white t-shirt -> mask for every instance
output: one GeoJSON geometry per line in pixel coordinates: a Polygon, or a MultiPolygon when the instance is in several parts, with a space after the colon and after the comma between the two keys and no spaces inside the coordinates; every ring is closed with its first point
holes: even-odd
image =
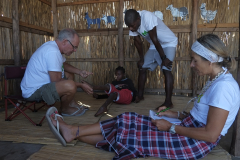
{"type": "Polygon", "coordinates": [[[37,49],[31,57],[27,65],[27,67],[23,78],[21,82],[21,85],[22,95],[24,98],[28,98],[38,89],[45,84],[50,83],[50,77],[48,71],[64,72],[63,71],[63,64],[66,60],[64,56],[61,53],[55,41],[50,41],[45,43],[37,49]]]}
{"type": "Polygon", "coordinates": [[[135,32],[129,31],[129,35],[132,36],[136,36],[140,35],[146,39],[150,44],[150,48],[148,49],[155,49],[155,46],[152,41],[148,33],[148,31],[152,30],[156,25],[157,36],[158,40],[163,48],[170,47],[176,47],[178,42],[178,40],[174,33],[162,22],[162,20],[157,17],[154,13],[144,10],[142,11],[138,11],[141,17],[141,23],[137,31],[138,32],[135,32]]]}
{"type": "Polygon", "coordinates": [[[221,75],[218,79],[216,79],[213,83],[202,96],[199,103],[197,101],[199,100],[195,100],[193,109],[190,112],[194,118],[203,123],[206,125],[209,108],[209,106],[217,107],[225,110],[230,112],[227,118],[227,119],[222,131],[221,130],[221,135],[225,135],[230,127],[234,121],[239,109],[240,105],[240,93],[239,86],[230,73],[221,75]]]}

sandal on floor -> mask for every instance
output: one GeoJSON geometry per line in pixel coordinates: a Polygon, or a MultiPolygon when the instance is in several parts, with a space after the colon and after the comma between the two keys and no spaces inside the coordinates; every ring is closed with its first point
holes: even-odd
{"type": "Polygon", "coordinates": [[[46,115],[46,117],[48,124],[50,128],[50,129],[55,136],[63,146],[66,146],[66,142],[65,140],[62,136],[59,131],[59,123],[57,119],[57,117],[61,117],[63,120],[63,117],[62,116],[58,114],[58,112],[57,108],[53,107],[51,107],[47,110],[46,115]],[[55,118],[54,118],[57,122],[57,127],[54,126],[50,117],[54,112],[55,114],[55,118]]]}
{"type": "Polygon", "coordinates": [[[89,109],[87,108],[88,109],[83,109],[81,113],[77,114],[75,113],[77,113],[81,110],[83,106],[79,107],[73,107],[78,109],[76,110],[78,111],[73,112],[72,114],[68,114],[62,113],[62,116],[79,116],[83,115],[86,111],[87,110],[89,109]]]}

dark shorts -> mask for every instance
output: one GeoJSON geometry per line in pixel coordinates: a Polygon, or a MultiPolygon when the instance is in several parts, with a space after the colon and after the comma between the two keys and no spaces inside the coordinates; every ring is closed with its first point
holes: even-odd
{"type": "Polygon", "coordinates": [[[46,102],[48,105],[52,105],[53,104],[57,101],[60,101],[60,98],[56,90],[55,82],[51,82],[53,83],[49,83],[44,85],[38,89],[28,98],[26,98],[26,100],[31,101],[42,101],[42,100],[46,102]]]}
{"type": "Polygon", "coordinates": [[[109,91],[105,91],[109,96],[111,92],[112,93],[117,93],[118,95],[116,100],[115,101],[116,103],[123,104],[130,104],[132,102],[133,94],[132,96],[132,91],[131,91],[128,89],[122,89],[120,90],[116,89],[114,85],[112,84],[108,84],[110,85],[110,89],[109,91]]]}

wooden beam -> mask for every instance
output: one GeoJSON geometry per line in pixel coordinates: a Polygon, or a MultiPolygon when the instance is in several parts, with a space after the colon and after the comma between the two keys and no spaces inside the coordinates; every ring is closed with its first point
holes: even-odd
{"type": "Polygon", "coordinates": [[[21,58],[20,45],[20,34],[19,25],[19,21],[18,6],[19,2],[18,0],[14,0],[13,2],[12,0],[12,33],[13,31],[12,35],[13,47],[14,65],[16,66],[20,66],[21,62],[21,58]]]}
{"type": "MultiPolygon", "coordinates": [[[[232,155],[237,156],[235,157],[240,157],[240,111],[239,109],[238,114],[233,125],[232,144],[231,142],[231,151],[230,151],[232,155]]],[[[238,62],[237,73],[237,80],[239,87],[240,85],[240,62],[238,62]]],[[[238,57],[240,57],[240,53],[238,49],[238,57]]],[[[239,10],[240,8],[240,3],[239,5],[239,10]]],[[[239,16],[240,14],[240,9],[239,11],[239,16]]]]}
{"type": "MultiPolygon", "coordinates": [[[[192,0],[192,19],[191,34],[190,46],[196,41],[197,37],[198,27],[197,29],[198,23],[198,0],[192,0]]],[[[196,74],[193,70],[192,68],[192,91],[194,98],[197,94],[197,89],[196,74]]]]}
{"type": "MultiPolygon", "coordinates": [[[[118,35],[118,29],[116,28],[110,29],[110,28],[108,29],[88,29],[90,30],[84,29],[80,30],[76,29],[74,29],[78,32],[79,36],[105,36],[114,35],[118,35]]],[[[184,29],[170,29],[174,32],[177,33],[181,33],[190,32],[190,28],[186,28],[184,29]]],[[[123,28],[123,35],[129,35],[129,30],[127,28],[123,28]]]]}
{"type": "Polygon", "coordinates": [[[198,28],[198,32],[239,32],[239,28],[233,27],[235,28],[198,28]]]}
{"type": "MultiPolygon", "coordinates": [[[[117,62],[120,60],[117,58],[67,58],[66,61],[69,62],[117,62]]],[[[14,60],[12,59],[0,59],[0,65],[14,65],[14,60]]],[[[189,56],[186,56],[182,57],[175,57],[174,61],[189,61],[191,60],[189,56]]],[[[124,58],[124,61],[127,62],[138,62],[139,60],[139,58],[124,58]]],[[[22,59],[21,62],[21,64],[27,64],[29,60],[27,59],[22,59]]],[[[239,57],[235,57],[236,60],[240,61],[240,58],[239,57]]]]}
{"type": "MultiPolygon", "coordinates": [[[[239,32],[239,28],[235,26],[239,26],[238,25],[237,23],[233,23],[230,25],[229,26],[227,22],[226,24],[217,24],[220,26],[216,28],[214,28],[214,25],[206,25],[205,27],[202,25],[198,25],[197,27],[197,31],[200,32],[213,32],[211,31],[220,32],[239,32]]],[[[83,29],[81,30],[75,29],[79,34],[79,36],[103,36],[114,35],[118,35],[118,29],[116,28],[109,28],[107,29],[83,29]]],[[[172,30],[175,33],[190,33],[191,31],[191,26],[189,25],[168,25],[168,28],[172,30]]],[[[123,28],[123,33],[124,35],[128,35],[129,33],[129,29],[127,28],[123,28]]]]}
{"type": "MultiPolygon", "coordinates": [[[[19,27],[20,31],[28,32],[36,34],[43,35],[53,36],[53,34],[48,32],[38,30],[34,29],[21,26],[19,27]]],[[[6,22],[0,21],[0,27],[3,27],[12,29],[12,23],[8,23],[6,22]]]]}
{"type": "MultiPolygon", "coordinates": [[[[15,66],[19,66],[21,65],[21,61],[20,38],[19,21],[19,14],[18,10],[19,6],[19,0],[15,0],[13,1],[12,2],[12,44],[13,50],[14,64],[15,66]]],[[[13,87],[13,91],[14,95],[18,95],[22,93],[21,89],[17,86],[20,86],[21,81],[22,80],[18,79],[14,81],[13,87]]],[[[10,38],[9,36],[8,38],[10,38]]]]}
{"type": "Polygon", "coordinates": [[[57,0],[52,0],[52,6],[53,20],[53,28],[54,38],[56,39],[58,35],[58,21],[57,12],[57,8],[56,3],[57,5],[57,0]]]}
{"type": "Polygon", "coordinates": [[[240,156],[240,111],[239,109],[238,114],[233,124],[233,128],[232,139],[231,146],[230,150],[231,149],[230,153],[235,156],[238,157],[240,156]]]}
{"type": "MultiPolygon", "coordinates": [[[[101,29],[95,30],[97,29],[92,29],[86,30],[88,29],[80,30],[76,30],[77,33],[78,31],[78,35],[81,36],[105,36],[114,35],[118,35],[118,29],[116,28],[114,29],[101,29]]],[[[130,34],[129,33],[129,31],[127,30],[123,30],[123,34],[126,35],[130,34]]]]}
{"type": "Polygon", "coordinates": [[[239,28],[239,23],[225,23],[219,24],[215,23],[217,24],[198,24],[198,28],[239,28]]]}
{"type": "Polygon", "coordinates": [[[118,26],[118,51],[119,65],[123,67],[124,65],[124,60],[123,45],[123,12],[124,4],[123,0],[119,0],[119,11],[118,26]]]}
{"type": "MultiPolygon", "coordinates": [[[[57,7],[67,6],[78,5],[86,4],[101,3],[115,2],[119,2],[119,0],[96,0],[92,1],[85,1],[75,2],[63,3],[59,3],[58,2],[57,7]]],[[[131,0],[123,0],[126,1],[133,1],[131,0]]]]}
{"type": "MultiPolygon", "coordinates": [[[[41,31],[46,32],[49,34],[53,34],[53,31],[49,29],[41,27],[35,25],[27,24],[29,23],[19,21],[20,28],[21,26],[24,27],[35,30],[37,30],[41,31]]],[[[7,17],[1,17],[0,15],[0,21],[2,22],[6,22],[12,24],[12,19],[7,17]]]]}
{"type": "Polygon", "coordinates": [[[239,30],[239,24],[237,23],[224,23],[220,24],[198,24],[198,32],[214,32],[212,31],[217,32],[238,32],[239,30]]]}
{"type": "MultiPolygon", "coordinates": [[[[190,93],[191,95],[192,91],[193,90],[187,89],[173,89],[173,93],[187,93],[185,94],[189,93],[188,94],[190,93]]],[[[166,89],[150,89],[148,88],[143,90],[146,92],[163,92],[164,94],[165,90],[166,89]]],[[[197,93],[200,93],[201,91],[202,90],[197,90],[197,93]]]]}
{"type": "Polygon", "coordinates": [[[51,6],[51,3],[49,1],[45,0],[38,0],[40,1],[50,6],[51,6]]]}
{"type": "MultiPolygon", "coordinates": [[[[117,58],[66,58],[67,62],[102,62],[106,61],[107,62],[112,62],[110,61],[116,62],[120,60],[117,58]]],[[[189,61],[192,59],[188,56],[183,56],[185,57],[175,57],[174,61],[189,61]]],[[[135,62],[139,61],[139,58],[124,58],[123,60],[126,62],[135,62]]],[[[1,63],[1,59],[0,61],[1,63]]]]}
{"type": "MultiPolygon", "coordinates": [[[[0,65],[14,65],[14,60],[12,59],[0,59],[0,65]]],[[[29,60],[23,60],[22,58],[21,63],[21,65],[23,65],[27,64],[29,60]]]]}

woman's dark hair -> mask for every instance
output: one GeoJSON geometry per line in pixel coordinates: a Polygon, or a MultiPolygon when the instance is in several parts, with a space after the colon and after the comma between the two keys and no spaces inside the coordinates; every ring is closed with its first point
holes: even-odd
{"type": "Polygon", "coordinates": [[[122,71],[123,74],[125,74],[125,69],[123,67],[119,66],[114,70],[117,71],[122,71]]]}
{"type": "Polygon", "coordinates": [[[130,9],[125,11],[125,15],[124,20],[126,25],[128,26],[135,22],[138,18],[139,17],[140,17],[139,13],[135,10],[134,9],[130,9]]]}

